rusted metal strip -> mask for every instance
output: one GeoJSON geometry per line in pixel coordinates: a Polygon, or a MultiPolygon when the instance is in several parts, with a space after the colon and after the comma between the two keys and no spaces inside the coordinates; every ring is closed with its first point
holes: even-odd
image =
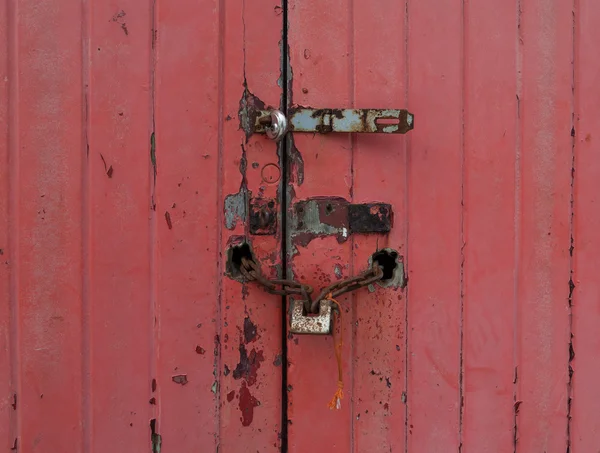
{"type": "Polygon", "coordinates": [[[294,205],[292,220],[294,241],[305,246],[313,237],[335,235],[340,242],[344,241],[352,234],[384,234],[390,232],[393,221],[393,214],[392,205],[385,203],[375,203],[353,204],[342,198],[334,197],[317,197],[300,201],[294,205]]]}
{"type": "MultiPolygon", "coordinates": [[[[414,115],[403,109],[318,109],[300,107],[291,109],[287,121],[286,130],[294,132],[324,133],[339,132],[402,134],[406,133],[414,128],[414,115]]],[[[266,133],[272,124],[271,111],[267,110],[260,110],[255,116],[254,133],[266,133]]]]}
{"type": "Polygon", "coordinates": [[[403,134],[414,128],[414,116],[406,110],[398,109],[324,109],[298,108],[291,111],[288,121],[290,131],[299,132],[315,132],[320,133],[341,132],[403,134]]]}

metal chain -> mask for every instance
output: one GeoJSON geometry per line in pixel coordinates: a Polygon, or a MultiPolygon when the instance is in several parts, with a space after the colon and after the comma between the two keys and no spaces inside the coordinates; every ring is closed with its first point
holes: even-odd
{"type": "Polygon", "coordinates": [[[319,302],[328,296],[334,298],[351,291],[360,289],[382,279],[384,274],[381,266],[377,263],[373,262],[370,268],[359,275],[355,277],[350,277],[334,283],[324,288],[314,300],[310,297],[314,290],[311,286],[297,282],[293,280],[273,279],[269,279],[264,276],[258,264],[252,260],[242,257],[240,269],[241,274],[249,281],[254,281],[260,284],[268,293],[285,296],[296,295],[302,296],[307,310],[312,313],[318,313],[319,302]]]}
{"type": "Polygon", "coordinates": [[[292,280],[276,279],[269,279],[264,276],[258,264],[252,260],[246,258],[242,258],[241,261],[240,271],[245,278],[250,281],[255,281],[261,285],[269,293],[283,296],[300,295],[306,300],[311,300],[310,295],[314,290],[311,286],[299,283],[292,280]]]}
{"type": "Polygon", "coordinates": [[[338,282],[332,284],[322,290],[317,298],[313,300],[310,307],[310,311],[314,313],[318,312],[319,302],[328,296],[334,298],[346,293],[360,289],[382,279],[384,274],[383,269],[378,263],[373,262],[370,268],[355,277],[349,277],[338,282]]]}

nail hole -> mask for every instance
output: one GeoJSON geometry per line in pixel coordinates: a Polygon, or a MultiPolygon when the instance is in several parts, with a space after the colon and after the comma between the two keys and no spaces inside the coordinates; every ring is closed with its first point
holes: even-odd
{"type": "Polygon", "coordinates": [[[327,204],[326,207],[326,213],[329,214],[332,212],[333,208],[331,204],[327,204]]]}

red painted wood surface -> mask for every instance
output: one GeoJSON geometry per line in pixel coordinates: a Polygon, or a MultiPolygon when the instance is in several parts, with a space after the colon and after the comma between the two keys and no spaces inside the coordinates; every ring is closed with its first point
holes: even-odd
{"type": "MultiPolygon", "coordinates": [[[[212,1],[170,3],[145,1],[105,2],[43,1],[6,2],[0,10],[3,49],[0,53],[1,82],[0,251],[0,447],[1,451],[48,452],[241,451],[279,451],[281,439],[281,298],[224,277],[228,238],[248,233],[244,217],[226,224],[226,198],[245,187],[252,196],[276,198],[277,184],[263,183],[260,170],[268,163],[279,164],[275,144],[257,135],[247,142],[239,127],[238,110],[246,87],[277,107],[279,100],[281,17],[269,2],[212,1]]],[[[256,254],[273,273],[279,261],[280,237],[267,236],[251,240],[256,254]]]]}
{"type": "Polygon", "coordinates": [[[328,3],[290,0],[285,4],[231,0],[138,1],[8,0],[0,9],[0,229],[0,450],[24,452],[186,452],[190,451],[473,452],[594,452],[600,443],[598,336],[600,288],[597,279],[600,162],[595,144],[600,115],[596,97],[599,6],[593,0],[517,0],[510,2],[443,0],[361,2],[337,0],[328,3]],[[364,269],[373,251],[390,246],[403,256],[409,283],[405,289],[362,290],[339,299],[343,309],[345,395],[339,412],[326,407],[337,386],[332,337],[287,336],[282,321],[281,298],[225,277],[227,249],[233,236],[246,236],[270,277],[278,274],[282,242],[287,240],[288,274],[318,288],[364,269]],[[261,135],[246,139],[239,122],[240,100],[253,94],[274,107],[284,95],[281,81],[282,34],[287,32],[290,65],[288,103],[333,108],[407,108],[416,115],[415,129],[404,136],[295,134],[288,150],[287,188],[262,177],[263,166],[280,163],[276,145],[261,135]],[[295,202],[317,196],[339,196],[356,203],[379,201],[393,204],[394,224],[388,235],[356,235],[341,243],[334,237],[314,238],[306,246],[295,241],[292,227],[274,236],[250,236],[241,207],[251,196],[280,200],[286,188],[290,226],[295,202]],[[289,29],[281,28],[286,7],[289,29]]]}
{"type": "Polygon", "coordinates": [[[589,0],[580,0],[574,17],[575,31],[575,63],[574,74],[575,80],[574,117],[574,198],[572,276],[573,285],[572,304],[573,361],[572,391],[570,439],[572,451],[593,451],[598,448],[600,427],[600,390],[597,383],[600,375],[600,363],[597,359],[600,348],[598,329],[600,322],[600,282],[597,277],[597,264],[600,253],[600,241],[598,233],[600,226],[600,211],[598,207],[600,200],[600,161],[598,157],[598,133],[600,125],[600,106],[590,94],[597,91],[597,76],[600,72],[600,62],[593,51],[594,44],[600,37],[600,30],[597,25],[600,14],[597,3],[589,0]]]}
{"type": "Polygon", "coordinates": [[[394,247],[404,255],[410,282],[404,291],[361,292],[340,299],[344,308],[346,395],[339,413],[328,412],[327,403],[335,388],[335,363],[331,338],[292,337],[288,342],[290,397],[289,451],[304,451],[318,444],[329,451],[566,451],[591,451],[598,446],[595,381],[597,377],[595,327],[598,310],[594,270],[596,245],[594,200],[597,184],[593,132],[598,116],[590,93],[594,92],[593,24],[600,12],[591,2],[521,0],[516,2],[429,1],[371,4],[340,0],[327,12],[308,2],[291,2],[289,15],[293,103],[318,107],[407,107],[416,114],[415,129],[402,141],[394,137],[294,136],[294,142],[304,162],[304,180],[294,182],[295,201],[318,195],[341,196],[356,202],[379,201],[394,204],[394,233],[379,238],[358,236],[341,245],[333,238],[314,239],[306,248],[290,249],[292,274],[320,287],[333,278],[336,265],[346,274],[357,274],[376,247],[394,247]],[[394,376],[391,388],[379,379],[394,376]],[[393,305],[385,305],[392,295],[401,299],[393,305]],[[575,289],[571,301],[570,282],[572,275],[575,289]]]}

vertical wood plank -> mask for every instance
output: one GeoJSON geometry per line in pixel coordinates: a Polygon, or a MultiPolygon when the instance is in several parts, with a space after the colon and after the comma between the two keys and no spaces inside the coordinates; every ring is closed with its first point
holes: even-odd
{"type": "MultiPolygon", "coordinates": [[[[353,406],[352,426],[355,452],[375,452],[404,451],[405,443],[406,402],[404,397],[406,390],[406,299],[404,290],[396,287],[376,288],[376,292],[360,291],[353,295],[354,320],[351,327],[354,331],[353,370],[354,382],[351,395],[353,406]]],[[[406,108],[406,82],[407,78],[405,12],[405,2],[358,2],[354,2],[353,63],[353,75],[354,106],[358,108],[406,108]]],[[[408,136],[357,134],[352,151],[353,203],[383,202],[392,204],[393,213],[393,229],[386,235],[355,235],[351,270],[356,274],[366,268],[369,259],[378,249],[391,248],[406,260],[407,208],[407,157],[405,143],[408,136]]]]}
{"type": "MultiPolygon", "coordinates": [[[[309,451],[316,445],[325,447],[332,452],[352,452],[352,424],[354,416],[352,399],[353,365],[353,324],[352,295],[345,295],[337,299],[343,308],[342,325],[345,336],[342,355],[345,388],[340,410],[332,411],[327,406],[335,392],[338,374],[332,337],[288,335],[288,387],[289,453],[309,451]]],[[[288,258],[290,275],[315,288],[315,297],[322,288],[334,282],[339,275],[345,278],[359,270],[352,267],[351,241],[340,242],[334,237],[314,237],[305,245],[295,236],[294,225],[296,213],[293,207],[298,201],[313,197],[340,197],[351,200],[352,176],[352,145],[349,134],[331,134],[327,135],[295,134],[288,153],[291,190],[288,202],[288,258]]],[[[318,7],[316,2],[288,1],[289,15],[289,44],[292,84],[288,95],[292,103],[320,108],[343,108],[353,106],[353,2],[349,0],[336,0],[329,3],[326,9],[318,7]]]]}
{"type": "Polygon", "coordinates": [[[11,182],[10,166],[12,159],[9,159],[9,130],[12,123],[10,119],[9,98],[10,81],[8,48],[12,45],[9,29],[9,10],[7,2],[0,10],[0,40],[3,46],[0,51],[0,122],[1,126],[0,133],[0,267],[0,413],[0,448],[7,450],[12,447],[13,431],[11,423],[16,415],[12,406],[14,402],[11,375],[15,365],[11,359],[11,350],[14,340],[13,336],[14,326],[11,320],[11,266],[10,259],[12,252],[9,242],[13,234],[9,231],[11,227],[9,205],[9,197],[11,182]]]}
{"type": "Polygon", "coordinates": [[[409,86],[408,105],[415,115],[415,130],[411,132],[408,154],[409,163],[408,240],[408,349],[408,451],[457,451],[459,447],[460,381],[462,222],[461,218],[463,157],[462,148],[462,2],[458,0],[409,0],[408,5],[408,48],[409,86]]]}
{"type": "Polygon", "coordinates": [[[157,431],[161,437],[164,451],[195,451],[200,445],[207,451],[218,451],[219,435],[219,346],[220,320],[218,315],[219,289],[221,276],[219,211],[223,206],[219,204],[221,124],[222,120],[220,60],[222,51],[220,31],[221,4],[215,0],[174,2],[157,2],[156,21],[157,39],[156,43],[155,116],[157,177],[156,182],[157,288],[158,356],[157,369],[158,391],[156,401],[158,405],[157,431]]]}
{"type": "Polygon", "coordinates": [[[20,343],[18,397],[17,407],[20,412],[19,450],[24,452],[81,451],[82,426],[81,421],[81,300],[82,278],[81,170],[85,152],[82,146],[82,116],[83,106],[81,78],[81,3],[74,1],[18,1],[18,20],[16,32],[18,47],[18,80],[10,83],[17,92],[19,110],[15,119],[17,129],[18,161],[16,179],[18,186],[12,195],[18,203],[13,212],[19,230],[16,248],[10,252],[18,256],[19,275],[17,283],[19,337],[20,343]]]}
{"type": "Polygon", "coordinates": [[[89,235],[90,277],[89,286],[90,366],[91,437],[89,441],[92,451],[137,451],[150,450],[150,356],[152,352],[150,298],[151,285],[149,219],[151,215],[149,150],[150,144],[151,97],[150,56],[151,49],[150,32],[152,26],[150,2],[125,1],[117,4],[110,2],[93,2],[90,6],[90,24],[89,63],[89,118],[87,134],[89,145],[89,204],[85,213],[89,218],[90,231],[89,235]]]}
{"type": "Polygon", "coordinates": [[[521,138],[520,183],[520,247],[518,261],[517,350],[518,366],[517,400],[522,401],[517,416],[517,449],[524,451],[564,452],[567,444],[567,414],[570,329],[569,325],[570,235],[570,207],[572,152],[571,132],[572,120],[572,9],[571,2],[555,1],[523,0],[520,4],[520,25],[519,48],[522,60],[522,98],[520,104],[521,138]]]}
{"type": "Polygon", "coordinates": [[[600,30],[597,25],[600,18],[600,6],[596,1],[578,0],[575,11],[575,115],[574,204],[573,253],[574,287],[572,296],[573,310],[573,366],[570,442],[572,452],[595,451],[600,443],[600,391],[597,384],[600,373],[600,364],[597,359],[600,348],[600,339],[598,335],[598,326],[600,322],[600,284],[598,277],[597,261],[600,253],[600,213],[598,206],[600,187],[600,160],[598,156],[597,133],[600,127],[600,107],[595,96],[590,94],[597,92],[597,76],[600,72],[600,62],[595,51],[600,34],[600,30]]]}
{"type": "Polygon", "coordinates": [[[513,450],[514,412],[514,309],[515,219],[515,146],[517,133],[516,66],[515,40],[517,35],[516,8],[515,2],[467,1],[465,5],[464,63],[465,67],[464,144],[465,148],[464,191],[464,320],[463,329],[464,399],[462,437],[462,451],[508,452],[513,450]]]}
{"type": "MultiPolygon", "coordinates": [[[[241,236],[249,243],[265,274],[273,278],[279,273],[281,236],[277,235],[250,235],[247,211],[250,199],[255,198],[272,201],[276,210],[280,210],[277,171],[280,165],[276,144],[263,135],[245,136],[239,112],[241,107],[252,99],[259,99],[267,106],[277,107],[280,103],[281,89],[277,84],[280,77],[280,47],[282,19],[279,4],[267,1],[251,2],[240,0],[221,1],[221,20],[224,25],[221,32],[221,106],[218,120],[221,125],[219,192],[217,207],[220,241],[219,246],[220,274],[226,270],[227,249],[241,236]],[[268,165],[274,166],[273,180],[263,176],[263,168],[268,165]]],[[[243,284],[228,277],[221,277],[218,319],[221,326],[219,336],[220,358],[217,367],[221,377],[218,385],[220,414],[219,421],[219,451],[235,452],[242,448],[248,451],[277,451],[281,445],[281,342],[281,297],[265,293],[256,283],[243,284]]],[[[218,93],[208,91],[205,95],[209,100],[218,93]]]]}

